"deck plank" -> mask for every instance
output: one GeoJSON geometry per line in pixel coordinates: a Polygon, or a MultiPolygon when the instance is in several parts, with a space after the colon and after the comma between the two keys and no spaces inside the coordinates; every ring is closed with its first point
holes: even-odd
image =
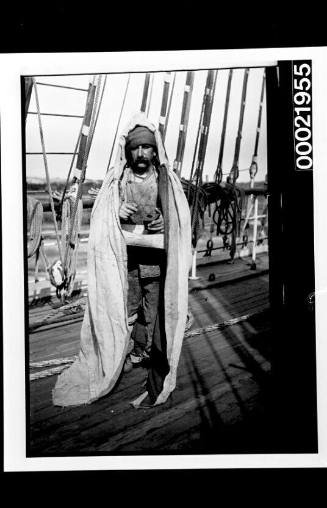
{"type": "MultiPolygon", "coordinates": [[[[249,414],[249,400],[256,396],[263,381],[269,372],[269,362],[260,354],[253,355],[254,348],[239,341],[238,336],[247,337],[242,325],[226,339],[226,333],[218,332],[199,337],[191,337],[185,341],[182,351],[177,380],[177,388],[166,405],[150,410],[152,414],[150,420],[147,410],[136,410],[128,405],[140,392],[141,383],[145,378],[145,373],[140,370],[124,376],[120,386],[109,396],[82,408],[56,408],[51,406],[49,384],[53,386],[54,380],[44,380],[44,392],[38,393],[44,403],[43,409],[31,415],[35,420],[31,430],[31,443],[36,453],[39,449],[44,453],[55,453],[59,443],[62,452],[90,451],[99,450],[111,452],[131,452],[139,450],[149,452],[155,449],[169,449],[169,443],[178,429],[184,434],[187,428],[199,427],[199,433],[206,413],[212,427],[216,425],[215,418],[210,412],[214,406],[222,419],[221,425],[237,422],[244,416],[244,406],[249,414]],[[164,428],[168,427],[159,435],[157,427],[164,428]],[[157,443],[154,448],[153,438],[157,443]],[[229,342],[233,344],[231,348],[229,342]]],[[[262,337],[262,328],[257,332],[262,337]]]]}
{"type": "MultiPolygon", "coordinates": [[[[268,422],[266,414],[268,401],[266,394],[269,386],[271,347],[272,341],[268,294],[268,275],[263,272],[249,278],[236,276],[236,280],[224,286],[214,286],[194,289],[189,296],[189,306],[195,320],[190,330],[244,314],[257,313],[247,320],[227,328],[184,338],[177,377],[177,387],[165,404],[156,408],[135,410],[129,403],[142,392],[142,385],[146,378],[146,370],[140,367],[127,374],[123,374],[113,391],[107,396],[87,406],[62,408],[54,407],[51,401],[51,392],[57,377],[44,378],[30,383],[30,405],[29,456],[75,455],[92,453],[120,454],[147,453],[243,453],[264,451],[267,446],[266,434],[268,422]]],[[[51,330],[40,330],[30,335],[30,360],[47,359],[76,354],[79,348],[79,337],[81,322],[76,322],[51,330]]]]}

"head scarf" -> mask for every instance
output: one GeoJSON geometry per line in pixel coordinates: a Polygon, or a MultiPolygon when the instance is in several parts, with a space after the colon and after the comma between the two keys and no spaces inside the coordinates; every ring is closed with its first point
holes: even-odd
{"type": "Polygon", "coordinates": [[[153,132],[146,127],[138,125],[133,129],[129,132],[126,141],[126,151],[137,149],[136,148],[141,145],[148,145],[156,147],[156,140],[153,132]]]}

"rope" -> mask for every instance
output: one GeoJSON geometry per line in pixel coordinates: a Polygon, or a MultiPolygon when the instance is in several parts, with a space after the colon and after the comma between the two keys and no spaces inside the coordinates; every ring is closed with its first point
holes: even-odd
{"type": "Polygon", "coordinates": [[[65,184],[63,191],[59,209],[60,211],[58,215],[58,218],[62,219],[61,218],[62,211],[64,200],[68,186],[68,185],[72,170],[75,159],[78,152],[78,147],[80,142],[85,116],[84,116],[78,135],[73,155],[69,169],[65,184]]]}
{"type": "MultiPolygon", "coordinates": [[[[194,198],[194,196],[196,189],[196,185],[190,182],[184,178],[181,178],[181,182],[185,196],[187,197],[189,204],[190,205],[191,205],[194,198]]],[[[198,197],[198,208],[200,215],[204,214],[205,209],[208,203],[207,193],[206,192],[204,188],[204,186],[199,186],[198,191],[199,196],[198,197]]]]}
{"type": "Polygon", "coordinates": [[[43,326],[60,322],[63,317],[75,316],[76,317],[81,317],[84,312],[86,304],[86,297],[83,297],[71,303],[61,306],[47,314],[45,317],[38,321],[30,322],[29,325],[29,331],[31,332],[43,326]]]}
{"type": "Polygon", "coordinates": [[[215,174],[215,182],[220,184],[222,180],[222,163],[224,151],[226,132],[228,115],[230,96],[232,79],[233,75],[233,69],[230,69],[229,74],[226,92],[226,96],[225,103],[223,123],[221,135],[219,154],[218,159],[217,166],[215,174]]]}
{"type": "MultiPolygon", "coordinates": [[[[60,373],[76,360],[77,356],[71,356],[73,357],[68,357],[50,360],[46,360],[38,362],[30,363],[30,368],[52,367],[50,369],[42,370],[42,371],[30,374],[30,381],[45,378],[60,373]]],[[[266,310],[262,310],[257,312],[247,314],[234,318],[200,328],[184,332],[184,338],[188,338],[212,332],[217,330],[221,330],[227,327],[232,326],[252,318],[266,312],[266,310]]],[[[189,319],[193,319],[191,315],[189,319]]]]}
{"type": "Polygon", "coordinates": [[[105,75],[104,83],[103,84],[102,91],[99,103],[99,106],[98,106],[95,120],[94,125],[92,136],[92,139],[97,124],[99,115],[103,100],[104,93],[107,81],[107,75],[105,75]]]}
{"type": "Polygon", "coordinates": [[[258,154],[258,148],[260,136],[261,128],[262,114],[264,97],[265,87],[265,71],[263,72],[262,85],[260,99],[259,106],[258,119],[257,123],[256,136],[254,152],[254,156],[255,158],[258,154]]]}
{"type": "Polygon", "coordinates": [[[146,108],[148,93],[149,86],[151,74],[150,73],[146,73],[145,78],[143,92],[141,106],[140,110],[145,113],[146,109],[146,108]]]}
{"type": "MultiPolygon", "coordinates": [[[[102,92],[100,103],[99,102],[102,76],[98,76],[98,82],[96,86],[94,77],[93,83],[89,91],[85,115],[85,124],[88,123],[87,116],[91,113],[89,133],[86,140],[82,138],[85,136],[81,134],[81,142],[85,147],[84,153],[80,153],[81,159],[81,172],[78,184],[76,198],[71,195],[65,200],[62,212],[63,219],[62,230],[62,243],[64,240],[64,256],[63,271],[64,279],[63,284],[57,287],[57,296],[63,299],[71,294],[76,273],[76,266],[78,242],[82,216],[82,204],[81,197],[87,162],[102,101],[104,88],[102,92]],[[67,233],[68,215],[70,220],[70,226],[68,236],[67,233]]],[[[80,145],[80,152],[84,150],[80,145]]]]}
{"type": "Polygon", "coordinates": [[[247,314],[218,323],[213,324],[206,327],[200,328],[186,332],[184,335],[184,338],[200,335],[204,333],[209,333],[213,331],[220,330],[247,320],[253,317],[265,312],[265,309],[257,312],[247,314]]]}
{"type": "Polygon", "coordinates": [[[166,72],[165,74],[163,88],[162,98],[160,112],[158,129],[163,141],[164,141],[165,135],[165,126],[167,119],[167,108],[169,93],[171,77],[172,72],[166,72]]]}
{"type": "MultiPolygon", "coordinates": [[[[73,284],[76,273],[77,249],[82,217],[82,187],[85,177],[86,165],[97,122],[105,88],[107,76],[106,75],[100,101],[99,103],[102,75],[95,77],[89,87],[85,112],[71,164],[61,200],[60,220],[63,217],[61,241],[60,243],[59,235],[54,208],[53,197],[50,184],[44,141],[36,83],[34,78],[36,101],[39,123],[41,140],[51,206],[54,222],[60,258],[60,262],[56,262],[48,268],[51,283],[56,287],[57,297],[62,299],[66,296],[70,295],[73,288],[73,284]],[[80,145],[77,162],[77,166],[80,171],[79,180],[77,187],[77,194],[74,200],[72,192],[66,199],[65,195],[70,175],[75,158],[78,144],[80,145]],[[84,135],[83,130],[84,126],[89,127],[89,133],[84,135]],[[70,228],[67,235],[68,223],[68,217],[70,220],[70,228]],[[94,85],[97,78],[97,86],[94,85]]],[[[74,177],[73,182],[74,184],[78,177],[74,177]]]]}
{"type": "Polygon", "coordinates": [[[31,77],[25,77],[24,82],[25,80],[25,124],[26,124],[29,106],[30,104],[30,100],[32,92],[33,86],[33,82],[31,77]]]}
{"type": "Polygon", "coordinates": [[[174,76],[171,91],[169,99],[168,107],[167,112],[166,119],[164,127],[163,138],[163,143],[165,140],[167,131],[170,115],[171,108],[173,95],[175,86],[176,77],[176,73],[175,71],[174,76]]]}
{"type": "Polygon", "coordinates": [[[83,204],[81,199],[78,200],[77,210],[75,214],[74,222],[71,233],[69,231],[69,226],[71,223],[74,206],[74,198],[71,196],[66,196],[63,206],[62,213],[62,234],[61,241],[62,239],[63,252],[65,259],[64,274],[65,272],[65,296],[70,296],[73,290],[76,273],[77,263],[77,257],[79,242],[79,235],[81,227],[83,212],[83,204]]]}
{"type": "MultiPolygon", "coordinates": [[[[212,86],[208,78],[212,76],[208,74],[206,104],[203,117],[202,133],[200,143],[198,158],[198,167],[196,181],[196,186],[195,199],[192,208],[192,234],[194,247],[196,247],[199,218],[199,212],[198,208],[199,194],[198,188],[202,183],[202,179],[204,163],[208,140],[212,112],[218,74],[218,71],[214,71],[213,76],[213,82],[212,86]]],[[[208,207],[209,216],[211,216],[211,206],[208,207]]],[[[202,218],[204,228],[204,211],[202,218]]]]}
{"type": "MultiPolygon", "coordinates": [[[[62,305],[48,313],[45,317],[38,321],[30,322],[29,331],[33,331],[41,327],[58,322],[64,317],[68,319],[70,315],[71,316],[80,317],[83,315],[87,301],[87,296],[83,296],[68,304],[62,305]]],[[[133,324],[137,317],[137,313],[128,318],[129,325],[133,324]]]]}
{"type": "Polygon", "coordinates": [[[87,298],[86,297],[82,297],[71,303],[61,306],[57,309],[55,309],[47,315],[45,319],[52,317],[58,314],[58,312],[62,312],[80,307],[81,308],[86,305],[87,298]]]}
{"type": "Polygon", "coordinates": [[[130,81],[131,75],[129,74],[127,82],[123,99],[122,105],[119,116],[116,129],[112,146],[109,158],[108,166],[107,167],[107,171],[109,170],[111,163],[111,161],[116,140],[118,133],[118,131],[122,114],[126,99],[128,89],[130,81]]]}
{"type": "MultiPolygon", "coordinates": [[[[239,175],[239,160],[244,116],[246,101],[247,86],[249,73],[249,69],[245,68],[244,73],[241,99],[238,129],[235,144],[233,164],[228,177],[226,186],[227,194],[216,201],[215,211],[211,220],[217,224],[217,235],[223,234],[224,248],[230,249],[231,260],[233,261],[236,250],[236,237],[239,233],[244,195],[243,191],[235,186],[237,180],[239,175]],[[228,240],[228,235],[231,235],[231,244],[228,240]]],[[[222,170],[222,160],[224,144],[231,83],[232,75],[230,71],[226,95],[225,111],[219,157],[215,177],[217,183],[220,183],[223,175],[222,170]]],[[[214,227],[212,222],[210,230],[213,232],[214,227]]]]}
{"type": "MultiPolygon", "coordinates": [[[[265,88],[265,72],[263,72],[261,91],[260,97],[257,123],[255,141],[253,154],[251,163],[249,168],[250,184],[250,188],[253,189],[255,184],[255,178],[257,174],[258,170],[257,158],[258,154],[258,149],[261,129],[261,125],[263,105],[265,88]]],[[[251,213],[255,203],[255,199],[253,194],[249,194],[247,202],[247,210],[245,219],[242,228],[243,238],[246,242],[249,236],[244,232],[248,227],[251,213]]]]}
{"type": "Polygon", "coordinates": [[[226,236],[233,233],[239,234],[240,224],[243,204],[244,196],[244,191],[232,184],[226,184],[225,188],[220,188],[220,194],[218,199],[216,202],[216,207],[213,216],[213,220],[217,227],[217,236],[222,235],[226,236]]]}
{"type": "Polygon", "coordinates": [[[199,211],[198,207],[199,197],[199,187],[202,183],[202,177],[206,150],[210,125],[214,98],[217,79],[218,71],[208,71],[203,103],[204,103],[204,107],[201,125],[201,135],[198,153],[198,159],[196,175],[194,200],[192,202],[191,218],[192,232],[192,243],[195,248],[197,241],[197,233],[199,218],[199,211]]]}
{"type": "Polygon", "coordinates": [[[184,89],[184,94],[182,107],[180,124],[179,129],[179,133],[175,159],[174,164],[174,171],[176,171],[179,177],[181,176],[182,166],[185,148],[186,138],[188,126],[189,116],[190,109],[193,89],[194,77],[194,71],[188,71],[186,77],[184,89]]]}
{"type": "Polygon", "coordinates": [[[28,258],[32,257],[38,250],[40,245],[42,232],[43,211],[43,207],[40,201],[36,200],[27,195],[27,220],[29,229],[28,252],[28,258]]]}
{"type": "Polygon", "coordinates": [[[200,136],[201,128],[205,106],[206,93],[206,89],[205,87],[201,109],[198,127],[195,146],[193,156],[190,174],[189,183],[189,187],[187,196],[188,200],[189,200],[194,170],[195,165],[195,161],[198,149],[198,147],[200,136]]]}
{"type": "Polygon", "coordinates": [[[238,179],[239,173],[239,166],[238,168],[239,161],[240,151],[242,136],[243,124],[244,116],[246,101],[247,88],[249,72],[249,68],[245,68],[244,73],[242,90],[240,110],[239,122],[236,140],[235,145],[233,165],[232,166],[229,177],[230,182],[235,184],[236,180],[238,179]]]}
{"type": "Polygon", "coordinates": [[[92,142],[100,111],[107,79],[107,75],[105,75],[105,77],[104,84],[102,89],[101,98],[99,99],[100,95],[102,76],[100,75],[98,79],[98,83],[95,98],[91,122],[90,133],[88,140],[89,142],[87,148],[87,157],[88,157],[91,147],[92,142]]]}
{"type": "Polygon", "coordinates": [[[152,74],[151,78],[150,91],[148,103],[147,105],[146,116],[149,116],[149,112],[152,98],[154,83],[154,74],[152,74]]]}
{"type": "Polygon", "coordinates": [[[59,374],[65,369],[70,366],[68,365],[61,365],[63,366],[53,367],[53,368],[42,371],[35,373],[30,374],[30,381],[32,381],[44,378],[58,374],[59,374]]]}
{"type": "MultiPolygon", "coordinates": [[[[62,196],[60,205],[60,209],[62,209],[63,204],[68,185],[75,158],[78,153],[78,147],[80,143],[82,133],[83,125],[84,125],[88,107],[90,92],[90,87],[94,85],[95,80],[94,76],[92,84],[90,83],[88,91],[87,99],[86,104],[85,111],[79,132],[75,147],[73,154],[73,156],[68,173],[66,180],[65,185],[62,196]]],[[[107,78],[106,74],[102,92],[102,94],[99,106],[99,108],[98,112],[99,112],[102,101],[107,78]]]]}
{"type": "Polygon", "coordinates": [[[67,357],[49,360],[45,360],[37,362],[30,362],[29,367],[32,368],[38,368],[56,366],[73,363],[77,358],[77,355],[76,355],[72,357],[67,357]]]}
{"type": "Polygon", "coordinates": [[[57,245],[58,245],[59,255],[61,262],[63,261],[59,236],[53,199],[50,181],[50,178],[46,153],[45,146],[43,130],[41,119],[41,115],[40,111],[38,95],[36,82],[34,77],[32,78],[34,87],[36,103],[38,119],[40,134],[42,149],[44,163],[48,190],[50,201],[52,215],[54,223],[57,245]]]}
{"type": "Polygon", "coordinates": [[[47,272],[49,273],[50,266],[51,266],[46,255],[44,246],[43,245],[43,239],[41,238],[40,246],[39,251],[43,261],[46,271],[47,272]]]}
{"type": "Polygon", "coordinates": [[[221,196],[223,191],[223,187],[219,184],[215,182],[204,182],[202,186],[201,187],[205,193],[206,194],[208,203],[215,203],[220,196],[221,196]]]}

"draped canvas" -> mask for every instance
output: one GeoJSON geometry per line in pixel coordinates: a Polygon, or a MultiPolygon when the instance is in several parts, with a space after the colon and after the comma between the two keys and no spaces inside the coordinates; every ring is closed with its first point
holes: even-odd
{"type": "Polygon", "coordinates": [[[96,200],[92,211],[88,249],[88,300],[81,331],[81,343],[79,355],[75,363],[58,377],[53,393],[53,404],[62,406],[77,405],[89,403],[110,392],[120,375],[128,348],[129,338],[132,328],[128,323],[127,306],[127,254],[126,243],[119,219],[120,193],[120,178],[126,165],[125,148],[126,137],[129,131],[137,125],[143,125],[153,131],[156,137],[158,156],[162,173],[164,168],[167,179],[166,203],[162,203],[165,226],[165,243],[167,251],[167,269],[164,292],[165,304],[165,326],[167,345],[167,354],[170,370],[164,381],[163,388],[156,401],[156,405],[165,402],[176,385],[177,368],[186,324],[188,299],[188,276],[191,259],[191,233],[189,208],[179,178],[169,169],[165,150],[158,130],[142,113],[133,118],[120,137],[117,157],[114,167],[108,171],[96,200]]]}

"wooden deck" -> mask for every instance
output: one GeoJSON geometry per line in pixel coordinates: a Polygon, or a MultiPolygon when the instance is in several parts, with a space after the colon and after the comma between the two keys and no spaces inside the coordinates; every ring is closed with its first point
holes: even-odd
{"type": "MultiPolygon", "coordinates": [[[[238,259],[233,263],[206,264],[198,268],[199,281],[190,281],[189,304],[194,320],[190,331],[229,319],[251,314],[250,318],[222,329],[189,336],[184,339],[178,372],[176,389],[164,405],[149,409],[134,409],[129,403],[143,391],[142,384],[146,378],[146,370],[140,366],[122,375],[114,390],[108,395],[90,405],[72,408],[59,408],[51,405],[51,392],[57,376],[32,381],[29,386],[30,396],[29,434],[27,440],[29,456],[91,455],[96,454],[117,455],[132,454],[263,453],[269,452],[269,397],[271,345],[272,341],[268,294],[268,254],[261,254],[258,258],[256,271],[250,270],[249,259],[238,259]],[[215,281],[208,281],[208,276],[214,272],[215,281]]],[[[30,334],[30,361],[34,361],[71,356],[78,352],[81,320],[63,326],[43,327],[30,334]]],[[[41,309],[33,308],[31,316],[40,313],[41,309]]],[[[41,312],[48,312],[46,306],[41,312]]]]}

